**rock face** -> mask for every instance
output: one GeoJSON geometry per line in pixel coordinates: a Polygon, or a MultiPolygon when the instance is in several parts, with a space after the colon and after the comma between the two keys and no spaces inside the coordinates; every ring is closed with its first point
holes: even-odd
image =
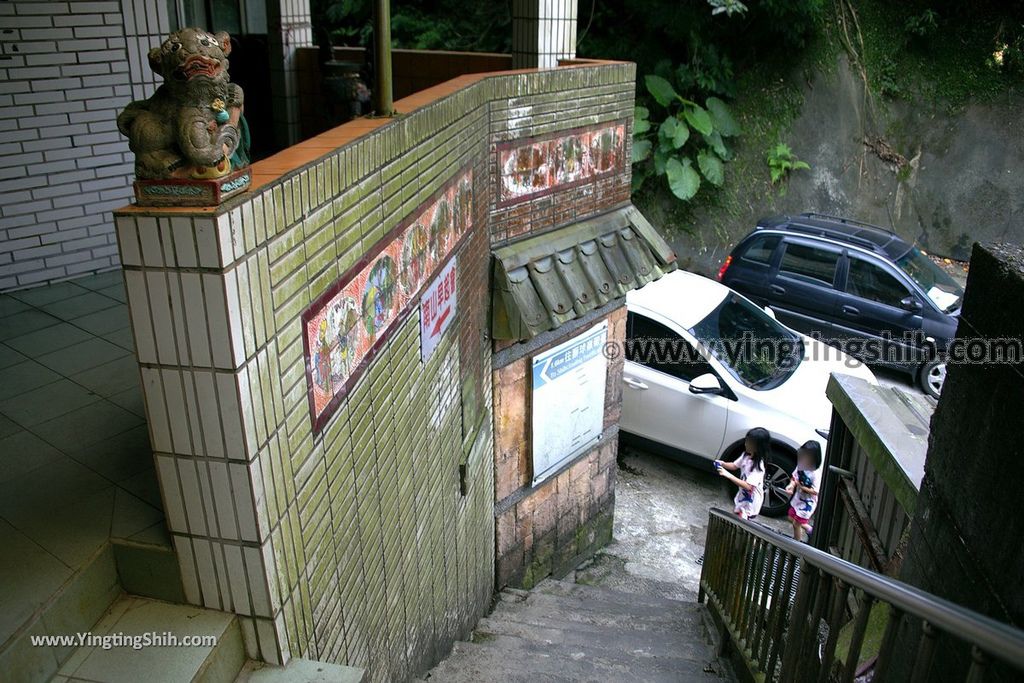
{"type": "Polygon", "coordinates": [[[227,56],[231,50],[230,36],[224,32],[213,34],[197,28],[186,28],[171,34],[161,46],[151,50],[148,55],[150,67],[164,78],[164,82],[149,99],[132,102],[117,118],[118,128],[129,140],[129,146],[136,156],[136,177],[140,180],[195,179],[199,180],[221,178],[248,164],[248,132],[242,115],[243,105],[243,89],[229,81],[227,56]]]}
{"type": "Polygon", "coordinates": [[[471,642],[457,642],[450,656],[425,676],[425,680],[449,683],[497,683],[547,681],[631,681],[664,682],[737,680],[728,664],[718,659],[704,627],[703,605],[653,596],[623,592],[564,581],[546,580],[529,592],[505,589],[493,612],[478,623],[471,642]]]}
{"type": "MultiPolygon", "coordinates": [[[[1021,95],[1010,93],[998,101],[970,104],[954,113],[944,106],[917,100],[889,101],[866,97],[862,80],[842,55],[832,73],[817,72],[804,89],[802,111],[782,138],[812,169],[793,174],[784,195],[743,188],[734,212],[711,207],[698,211],[692,225],[697,234],[670,240],[680,256],[680,266],[712,274],[736,241],[752,229],[759,217],[775,214],[814,211],[847,216],[894,228],[904,238],[937,255],[966,260],[974,242],[1002,241],[1019,242],[1024,238],[1024,161],[1024,120],[1021,95]]],[[[763,167],[764,150],[741,148],[739,155],[754,155],[751,168],[763,167]]]]}

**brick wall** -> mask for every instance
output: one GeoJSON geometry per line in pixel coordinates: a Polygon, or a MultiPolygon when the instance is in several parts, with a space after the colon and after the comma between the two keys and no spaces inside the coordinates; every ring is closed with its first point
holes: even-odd
{"type": "Polygon", "coordinates": [[[71,2],[0,2],[0,41],[4,52],[0,61],[0,291],[26,287],[107,269],[119,265],[111,212],[130,198],[133,162],[126,140],[116,130],[116,115],[131,99],[148,96],[155,84],[144,59],[138,58],[168,30],[167,3],[146,3],[129,1],[71,2]]]}
{"type": "MultiPolygon", "coordinates": [[[[526,94],[493,104],[491,121],[491,141],[494,148],[503,143],[522,142],[549,137],[562,131],[587,128],[615,120],[626,121],[624,159],[613,174],[503,207],[496,204],[492,210],[490,224],[492,244],[501,244],[599,214],[624,204],[630,200],[631,172],[630,166],[632,119],[635,91],[633,70],[631,66],[620,78],[597,83],[591,82],[588,68],[578,69],[566,92],[545,92],[526,94]]],[[[501,170],[495,158],[490,169],[495,187],[500,181],[501,170]]]]}
{"type": "MultiPolygon", "coordinates": [[[[580,326],[571,326],[541,346],[522,352],[515,360],[495,369],[493,377],[495,422],[494,437],[494,470],[496,529],[496,572],[498,589],[507,585],[529,588],[548,575],[562,576],[612,539],[618,426],[621,409],[621,380],[623,359],[608,361],[603,434],[600,441],[556,475],[532,488],[530,398],[531,357],[580,333],[580,326]]],[[[587,322],[582,328],[588,328],[604,319],[609,321],[608,342],[625,343],[625,307],[620,307],[605,316],[587,322]]]]}

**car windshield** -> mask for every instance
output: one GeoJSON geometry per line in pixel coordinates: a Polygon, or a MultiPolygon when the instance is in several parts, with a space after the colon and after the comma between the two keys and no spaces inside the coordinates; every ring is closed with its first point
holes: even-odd
{"type": "Polygon", "coordinates": [[[963,288],[947,273],[917,247],[912,247],[905,255],[896,260],[896,264],[923,289],[940,310],[947,312],[954,310],[958,305],[964,293],[963,288]]]}
{"type": "Polygon", "coordinates": [[[724,366],[731,375],[748,387],[760,390],[769,389],[780,385],[793,373],[803,357],[803,345],[799,337],[742,296],[731,292],[720,305],[690,330],[701,346],[724,366]]]}

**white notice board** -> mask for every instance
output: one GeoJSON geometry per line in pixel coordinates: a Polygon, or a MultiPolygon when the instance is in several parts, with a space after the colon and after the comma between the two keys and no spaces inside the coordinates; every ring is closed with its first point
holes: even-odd
{"type": "Polygon", "coordinates": [[[603,426],[607,371],[607,360],[604,354],[608,328],[607,320],[569,340],[532,358],[532,438],[533,484],[540,482],[599,439],[603,426]]]}

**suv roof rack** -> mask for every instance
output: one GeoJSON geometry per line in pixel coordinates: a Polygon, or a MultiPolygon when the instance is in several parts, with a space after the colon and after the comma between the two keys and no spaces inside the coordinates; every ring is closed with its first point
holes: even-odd
{"type": "Polygon", "coordinates": [[[797,223],[789,223],[786,229],[792,232],[831,238],[838,239],[845,242],[868,248],[874,251],[878,249],[880,245],[870,240],[853,235],[837,233],[833,230],[825,228],[797,223]]]}
{"type": "Polygon", "coordinates": [[[813,212],[805,212],[801,214],[802,217],[824,219],[858,227],[880,231],[892,235],[896,234],[894,230],[890,228],[886,228],[872,224],[856,220],[828,214],[813,212]]]}

